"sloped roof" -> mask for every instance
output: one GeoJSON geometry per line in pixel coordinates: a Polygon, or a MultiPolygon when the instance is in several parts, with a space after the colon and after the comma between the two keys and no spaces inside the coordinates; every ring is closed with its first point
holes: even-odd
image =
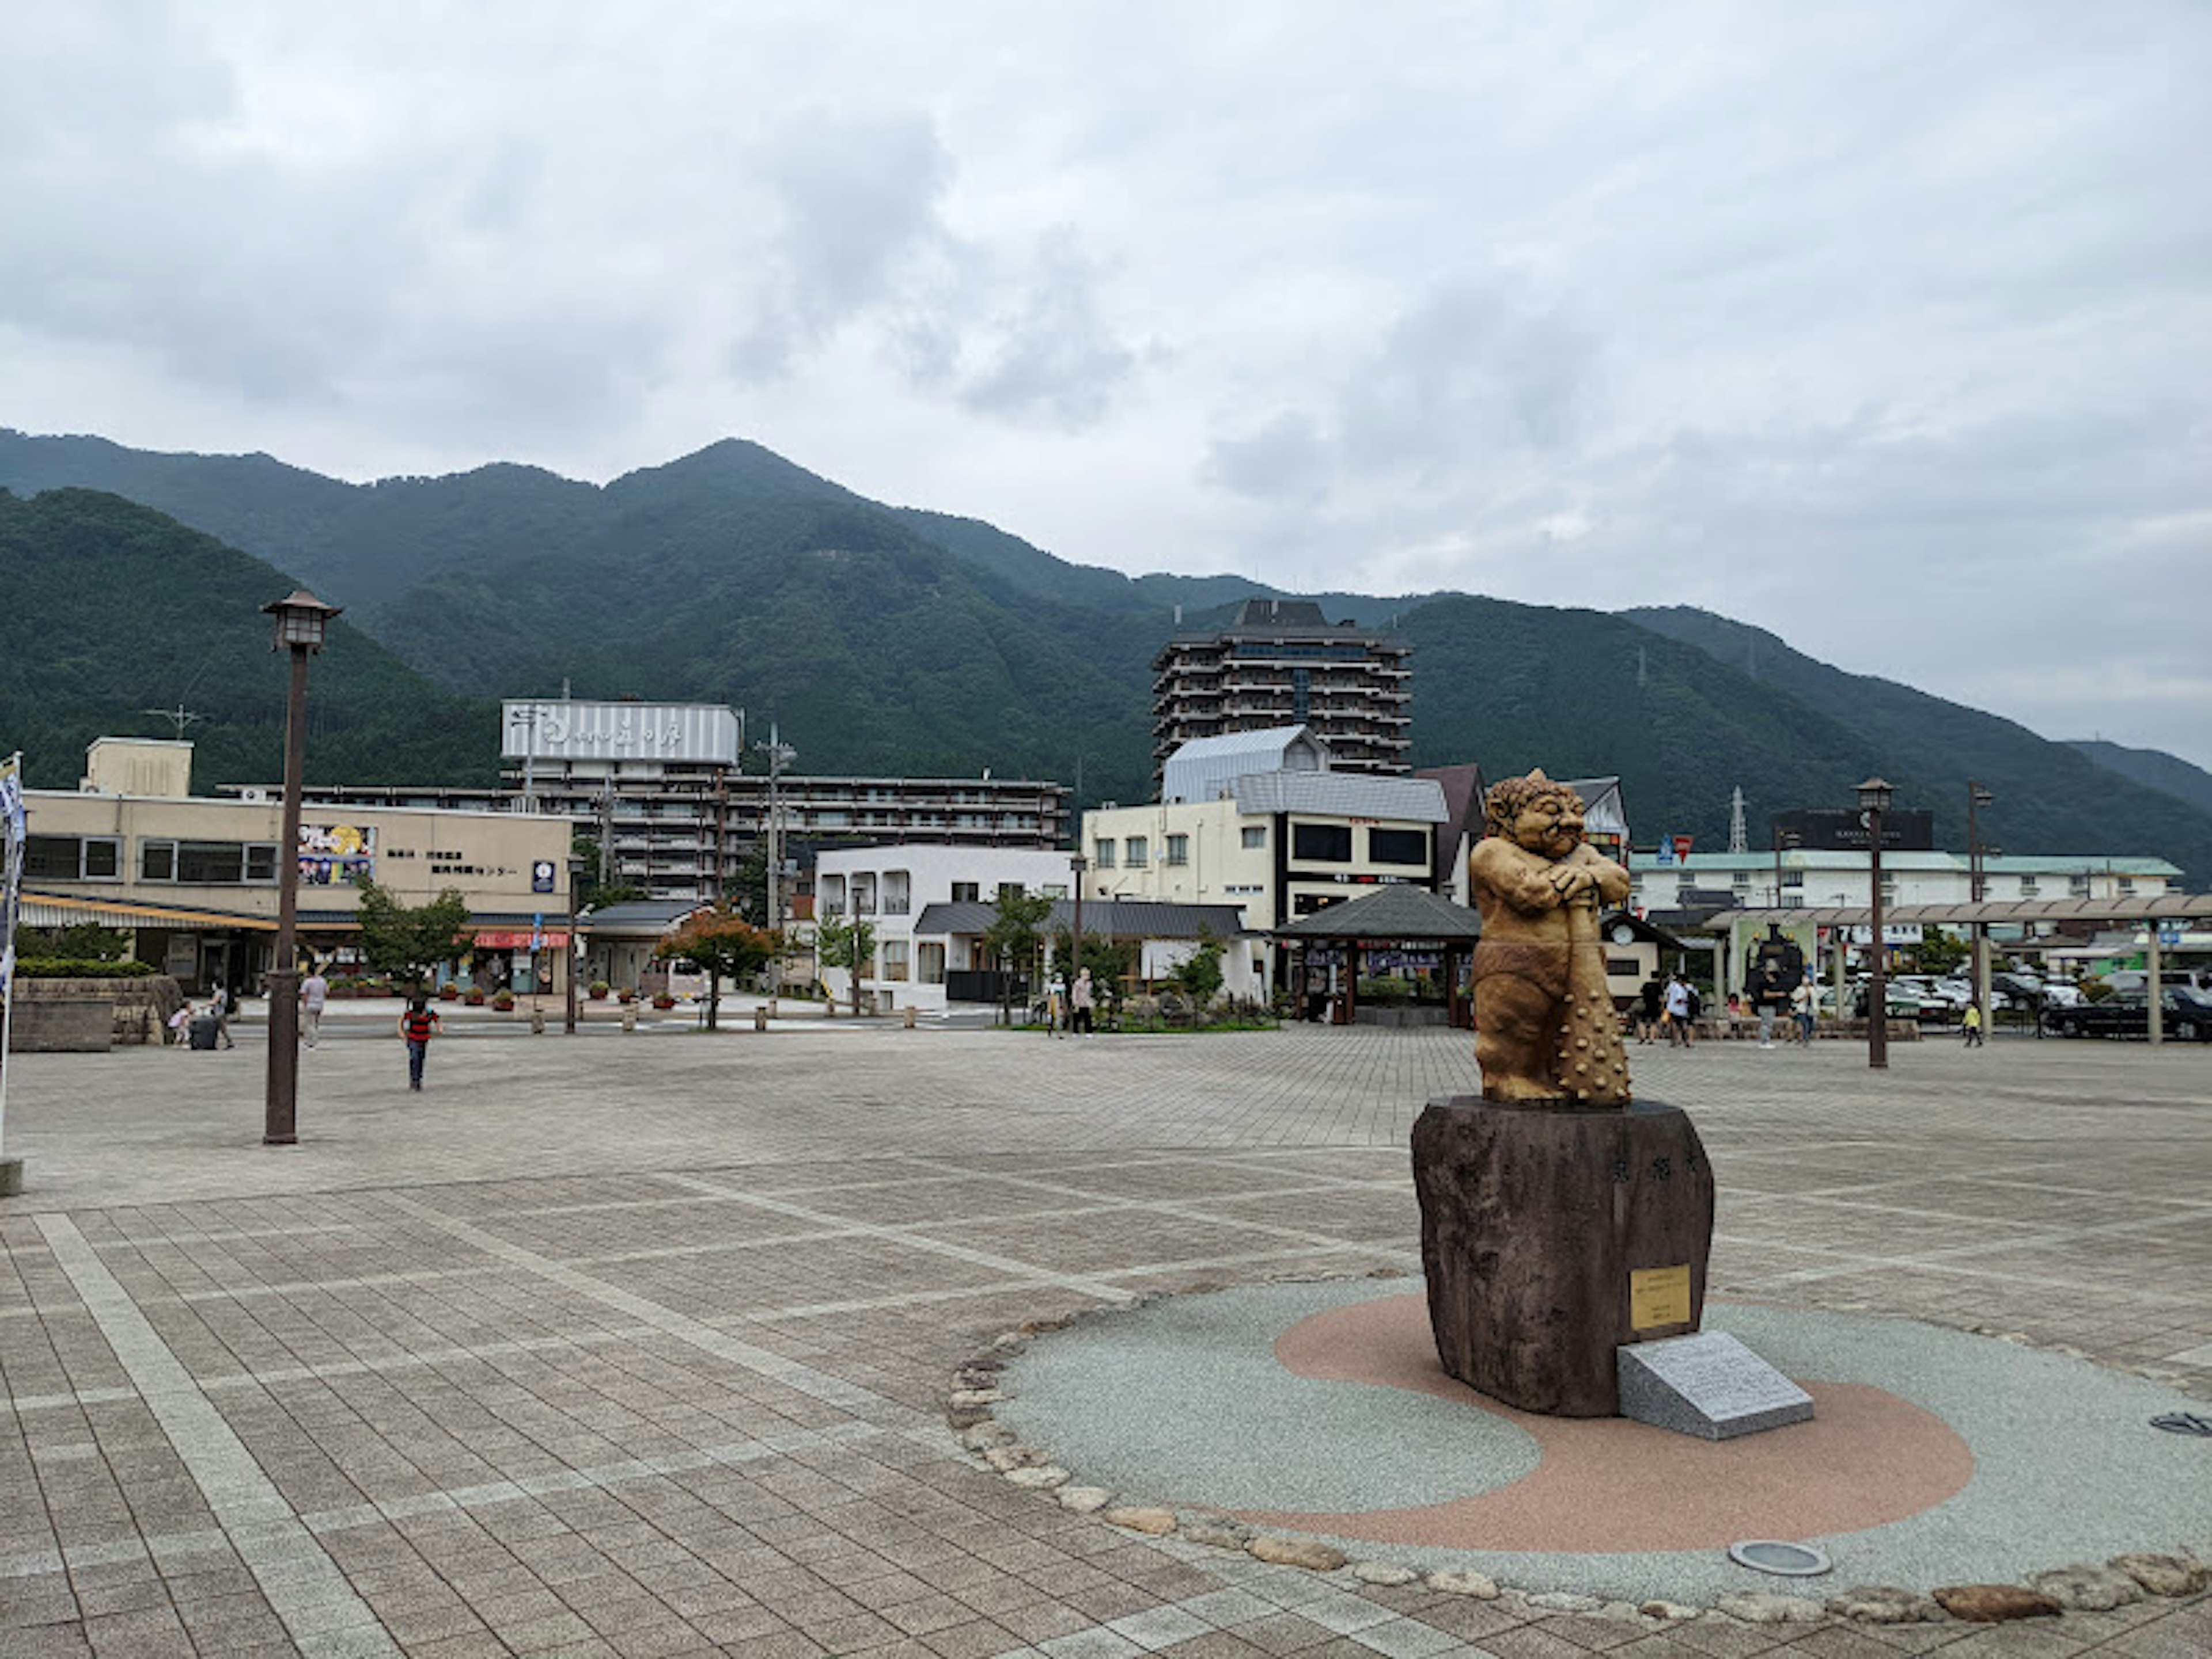
{"type": "Polygon", "coordinates": [[[1303,725],[1289,725],[1196,738],[1182,744],[1166,759],[1162,770],[1161,802],[1212,801],[1228,793],[1236,778],[1249,774],[1285,770],[1326,771],[1330,761],[1327,743],[1303,725]]]}
{"type": "Polygon", "coordinates": [[[1291,812],[1443,823],[1449,821],[1443,791],[1434,779],[1410,776],[1395,777],[1345,772],[1278,772],[1255,773],[1237,778],[1232,787],[1240,813],[1256,815],[1291,812]]]}
{"type": "Polygon", "coordinates": [[[1480,936],[1482,926],[1477,911],[1450,902],[1425,889],[1405,883],[1373,888],[1358,897],[1335,903],[1274,930],[1277,939],[1346,939],[1473,940],[1480,936]]]}
{"type": "Polygon", "coordinates": [[[1628,831],[1619,775],[1590,778],[1565,781],[1565,787],[1573,789],[1584,803],[1586,830],[1626,837],[1628,831]]]}
{"type": "Polygon", "coordinates": [[[580,925],[585,931],[600,933],[653,936],[672,930],[694,912],[711,907],[696,898],[678,900],[633,900],[616,903],[580,915],[580,925]]]}
{"type": "MultiPolygon", "coordinates": [[[[1224,939],[1247,932],[1241,906],[1130,900],[1086,900],[1083,906],[1083,924],[1085,935],[1121,939],[1197,939],[1202,932],[1224,939]]],[[[926,906],[914,921],[915,936],[979,935],[987,932],[997,918],[995,904],[979,901],[937,902],[926,906]]],[[[1073,925],[1073,902],[1054,900],[1047,930],[1073,925]]]]}

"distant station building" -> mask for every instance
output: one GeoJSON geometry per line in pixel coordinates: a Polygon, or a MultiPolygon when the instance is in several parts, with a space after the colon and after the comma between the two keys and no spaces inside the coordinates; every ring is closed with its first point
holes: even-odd
{"type": "MultiPolygon", "coordinates": [[[[130,934],[133,956],[177,978],[190,994],[204,994],[218,984],[256,992],[272,957],[283,858],[281,793],[251,789],[228,799],[191,794],[191,743],[103,737],[90,744],[85,772],[76,790],[27,789],[23,920],[29,926],[58,929],[86,922],[130,934]]],[[[359,967],[356,876],[368,876],[408,905],[426,903],[448,887],[459,890],[470,907],[470,977],[478,984],[557,992],[567,939],[568,824],[560,817],[392,805],[352,805],[340,811],[308,806],[297,845],[300,940],[308,957],[341,977],[359,967]]]]}
{"type": "Polygon", "coordinates": [[[1156,764],[1161,766],[1186,743],[1239,732],[1301,725],[1328,744],[1334,770],[1352,773],[1400,774],[1410,769],[1410,644],[1396,635],[1351,623],[1331,623],[1311,600],[1249,599],[1227,628],[1176,632],[1156,657],[1153,711],[1156,764]]]}
{"type": "Polygon", "coordinates": [[[984,847],[1048,848],[1064,844],[1072,830],[1067,787],[1035,780],[822,776],[781,770],[772,783],[761,755],[744,770],[745,731],[740,711],[724,705],[561,699],[509,699],[501,706],[502,775],[500,787],[310,787],[309,799],[336,805],[375,804],[493,812],[532,811],[565,817],[601,848],[605,884],[639,888],[654,900],[713,902],[769,836],[771,819],[786,877],[786,915],[797,911],[811,874],[801,866],[815,848],[883,840],[984,847]]]}

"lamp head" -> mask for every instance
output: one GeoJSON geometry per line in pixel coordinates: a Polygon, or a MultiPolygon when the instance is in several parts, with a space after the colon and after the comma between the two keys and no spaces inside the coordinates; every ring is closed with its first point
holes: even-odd
{"type": "Polygon", "coordinates": [[[342,608],[325,604],[303,589],[298,589],[285,599],[264,605],[263,611],[276,619],[274,648],[302,647],[310,652],[319,652],[325,642],[329,620],[340,613],[342,608]]]}
{"type": "Polygon", "coordinates": [[[1863,782],[1857,788],[1858,800],[1863,809],[1870,811],[1885,811],[1889,806],[1895,793],[1893,785],[1875,775],[1863,782]]]}

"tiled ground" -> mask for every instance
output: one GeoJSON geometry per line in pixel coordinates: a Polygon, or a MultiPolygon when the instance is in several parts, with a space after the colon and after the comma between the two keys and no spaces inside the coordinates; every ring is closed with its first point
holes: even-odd
{"type": "MultiPolygon", "coordinates": [[[[1426,1097],[1474,1085],[1463,1038],[1370,1031],[1085,1040],[869,1029],[758,1036],[456,1036],[433,1054],[429,1091],[408,1095],[395,1042],[340,1030],[307,1059],[299,1149],[258,1146],[260,1053],[20,1058],[12,1087],[8,1150],[28,1158],[31,1191],[0,1210],[0,1655],[173,1653],[993,1656],[2026,1656],[2212,1654],[2212,1606],[2160,1603],[2029,1628],[1754,1627],[1711,1617],[1668,1630],[1350,1583],[1126,1534],[981,1471],[953,1448],[941,1408],[957,1362],[1012,1325],[1163,1286],[1416,1263],[1405,1135],[1426,1097]]],[[[1717,1283],[1799,1304],[1860,1305],[1993,1328],[2170,1374],[2212,1398],[2212,1051],[2014,1042],[1985,1051],[1903,1047],[1881,1076],[1849,1048],[1632,1049],[1640,1091],[1693,1109],[1723,1182],[1717,1283]]]]}

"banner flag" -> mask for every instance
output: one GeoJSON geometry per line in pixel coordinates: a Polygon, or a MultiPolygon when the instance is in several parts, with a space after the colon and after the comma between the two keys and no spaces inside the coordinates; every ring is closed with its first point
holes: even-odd
{"type": "Polygon", "coordinates": [[[16,957],[16,936],[27,830],[27,822],[21,781],[21,752],[0,763],[0,1000],[5,1000],[11,988],[16,957]]]}

